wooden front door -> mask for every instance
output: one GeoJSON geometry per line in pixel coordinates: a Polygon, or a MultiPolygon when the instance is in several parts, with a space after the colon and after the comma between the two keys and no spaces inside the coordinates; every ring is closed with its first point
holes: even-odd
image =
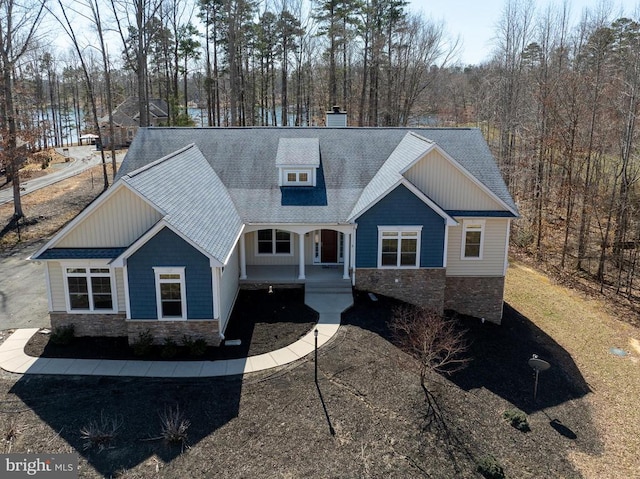
{"type": "Polygon", "coordinates": [[[321,232],[321,263],[338,263],[338,247],[337,243],[338,239],[338,232],[333,230],[327,230],[323,229],[321,232]]]}

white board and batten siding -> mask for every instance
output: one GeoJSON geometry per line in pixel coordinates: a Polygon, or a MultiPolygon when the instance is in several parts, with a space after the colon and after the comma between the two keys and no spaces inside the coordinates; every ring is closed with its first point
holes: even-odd
{"type": "MultiPolygon", "coordinates": [[[[299,265],[298,233],[291,233],[292,239],[292,254],[262,255],[257,254],[257,232],[250,232],[245,234],[246,262],[247,265],[299,265]]],[[[305,264],[313,264],[314,253],[313,248],[313,232],[305,235],[304,243],[305,251],[305,264]]]]}
{"type": "Polygon", "coordinates": [[[138,196],[125,187],[121,187],[117,192],[91,212],[56,245],[56,247],[65,248],[99,247],[100,248],[129,246],[162,218],[161,214],[138,196]]]}
{"type": "Polygon", "coordinates": [[[220,283],[220,299],[221,303],[220,316],[220,323],[219,327],[221,332],[225,329],[238,293],[239,277],[239,270],[238,247],[237,244],[221,276],[220,283]]]}
{"type": "Polygon", "coordinates": [[[45,264],[48,270],[49,283],[52,311],[61,312],[66,311],[66,306],[64,288],[64,278],[61,265],[59,262],[50,261],[46,261],[45,264]]]}
{"type": "Polygon", "coordinates": [[[492,198],[468,177],[464,174],[438,151],[431,151],[407,171],[404,175],[409,181],[445,210],[477,210],[496,211],[506,209],[492,198]]]}
{"type": "Polygon", "coordinates": [[[484,276],[497,277],[504,276],[507,241],[507,237],[509,233],[509,218],[468,218],[474,220],[481,219],[485,221],[482,259],[462,259],[462,239],[464,218],[455,218],[460,225],[449,227],[448,235],[447,264],[447,276],[469,276],[480,277],[484,276]]]}

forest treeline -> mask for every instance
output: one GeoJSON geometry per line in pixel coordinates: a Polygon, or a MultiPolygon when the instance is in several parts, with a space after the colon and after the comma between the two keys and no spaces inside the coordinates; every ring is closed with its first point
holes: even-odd
{"type": "MultiPolygon", "coordinates": [[[[71,131],[99,133],[98,123],[121,102],[131,97],[138,99],[140,126],[149,125],[148,99],[163,98],[169,106],[169,126],[190,124],[189,105],[201,109],[201,126],[303,126],[323,124],[325,112],[337,104],[348,114],[349,126],[480,126],[492,149],[523,217],[513,223],[512,241],[563,271],[582,271],[608,290],[634,299],[637,255],[640,236],[638,185],[640,166],[636,120],[640,98],[640,25],[637,13],[615,14],[601,3],[599,8],[571,13],[567,2],[536,9],[535,1],[507,0],[496,16],[495,41],[484,62],[477,65],[462,65],[456,60],[460,45],[442,23],[410,11],[403,0],[114,0],[48,0],[0,0],[1,125],[7,177],[14,178],[23,141],[32,149],[62,145],[71,140],[71,131]],[[74,47],[62,52],[52,44],[55,36],[65,36],[74,47]]],[[[18,194],[15,204],[16,218],[23,216],[18,194]]],[[[105,187],[110,183],[104,168],[105,187]]]]}

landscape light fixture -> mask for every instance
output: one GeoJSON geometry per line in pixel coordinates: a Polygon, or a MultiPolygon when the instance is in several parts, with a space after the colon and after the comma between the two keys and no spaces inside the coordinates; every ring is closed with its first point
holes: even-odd
{"type": "Polygon", "coordinates": [[[274,293],[273,288],[273,286],[271,285],[269,285],[268,292],[268,294],[272,294],[274,293]]]}
{"type": "Polygon", "coordinates": [[[528,361],[529,366],[535,371],[534,399],[534,403],[537,399],[538,377],[540,372],[548,370],[550,368],[550,364],[546,361],[539,358],[537,354],[533,354],[531,358],[528,361]]]}
{"type": "Polygon", "coordinates": [[[314,376],[316,384],[317,384],[318,380],[318,332],[317,327],[314,331],[315,347],[314,352],[315,350],[314,358],[315,372],[314,376]]]}

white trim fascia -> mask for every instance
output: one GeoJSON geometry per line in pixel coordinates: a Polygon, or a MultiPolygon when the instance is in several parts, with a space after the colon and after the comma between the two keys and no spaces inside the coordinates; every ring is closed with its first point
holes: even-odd
{"type": "Polygon", "coordinates": [[[131,319],[130,295],[129,287],[128,272],[128,268],[125,261],[123,268],[122,266],[123,272],[124,289],[125,297],[125,303],[126,319],[129,320],[131,319]]]}
{"type": "Polygon", "coordinates": [[[245,229],[246,225],[243,223],[234,241],[234,246],[229,252],[222,262],[222,266],[226,266],[228,263],[231,257],[236,246],[239,247],[239,241],[241,236],[245,233],[245,229]]]}
{"type": "Polygon", "coordinates": [[[320,229],[331,229],[343,233],[352,231],[355,225],[353,222],[348,222],[344,223],[314,223],[304,224],[294,223],[290,224],[284,223],[245,223],[243,232],[246,234],[264,229],[275,229],[292,232],[298,234],[305,234],[320,229]]]}
{"type": "MultiPolygon", "coordinates": [[[[50,275],[49,270],[49,266],[48,262],[45,262],[44,265],[45,276],[45,280],[47,291],[47,295],[48,311],[51,312],[53,311],[53,301],[51,289],[50,275]]],[[[63,274],[63,282],[64,280],[64,272],[63,274]]]]}
{"type": "Polygon", "coordinates": [[[349,217],[347,221],[353,222],[377,204],[391,192],[399,186],[402,185],[406,187],[416,196],[446,221],[446,225],[449,226],[458,225],[457,221],[449,215],[440,207],[417,188],[404,177],[400,177],[397,181],[364,208],[358,213],[349,217]]]}
{"type": "Polygon", "coordinates": [[[220,278],[220,267],[211,267],[212,279],[212,291],[213,311],[213,315],[214,319],[220,321],[221,309],[221,300],[220,287],[221,283],[220,278]]]}
{"type": "Polygon", "coordinates": [[[111,188],[101,195],[67,224],[60,231],[35,253],[31,255],[28,259],[33,260],[37,260],[39,255],[40,255],[62,240],[75,226],[109,198],[117,191],[119,191],[121,187],[125,186],[123,180],[118,180],[111,188]]]}
{"type": "Polygon", "coordinates": [[[510,237],[510,233],[511,219],[508,219],[507,224],[506,233],[505,244],[504,265],[503,272],[503,276],[506,276],[508,268],[508,256],[510,237]]]}
{"type": "MultiPolygon", "coordinates": [[[[478,187],[493,200],[510,212],[516,217],[519,217],[518,213],[515,211],[477,178],[473,175],[456,160],[438,145],[434,143],[435,147],[434,150],[438,152],[458,170],[478,187]]],[[[403,174],[408,170],[408,168],[400,172],[403,174]]]]}
{"type": "Polygon", "coordinates": [[[132,255],[148,242],[152,238],[163,228],[165,227],[169,229],[174,233],[209,259],[211,268],[215,266],[220,267],[225,265],[209,254],[203,251],[201,247],[194,243],[191,239],[186,237],[163,218],[160,220],[145,233],[133,243],[122,253],[109,264],[115,267],[123,267],[125,260],[132,255]]]}
{"type": "Polygon", "coordinates": [[[134,188],[121,178],[106,191],[91,203],[65,226],[49,241],[35,253],[28,258],[30,260],[38,260],[38,256],[54,246],[61,241],[83,221],[88,216],[95,210],[123,188],[126,188],[135,195],[141,199],[160,214],[164,216],[166,213],[156,205],[149,200],[134,188]]]}
{"type": "Polygon", "coordinates": [[[443,256],[442,267],[446,269],[447,265],[448,249],[449,229],[449,226],[445,226],[444,243],[443,252],[443,256]]]}
{"type": "Polygon", "coordinates": [[[446,221],[446,226],[454,226],[458,224],[456,220],[448,214],[438,205],[407,179],[403,177],[401,183],[406,187],[440,216],[446,221]]]}

